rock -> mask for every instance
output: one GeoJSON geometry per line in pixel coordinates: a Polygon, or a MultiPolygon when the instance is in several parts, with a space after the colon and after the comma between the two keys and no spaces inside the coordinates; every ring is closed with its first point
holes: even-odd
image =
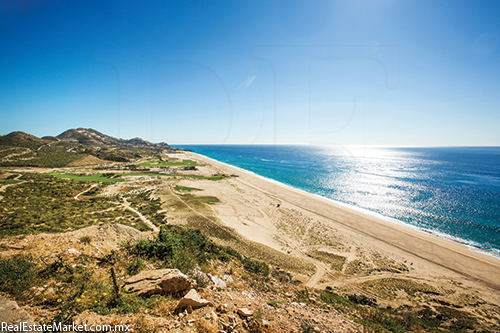
{"type": "Polygon", "coordinates": [[[228,311],[228,305],[226,304],[219,304],[216,308],[217,311],[221,313],[227,313],[228,311]]]}
{"type": "Polygon", "coordinates": [[[67,250],[68,253],[76,255],[79,255],[80,253],[79,251],[73,248],[71,248],[67,250]]]}
{"type": "Polygon", "coordinates": [[[214,283],[215,287],[220,288],[226,288],[227,286],[226,282],[225,282],[220,278],[217,276],[213,276],[215,275],[208,274],[208,275],[212,281],[214,283]]]}
{"type": "Polygon", "coordinates": [[[228,283],[233,283],[234,281],[232,277],[230,276],[232,275],[223,275],[222,274],[221,279],[228,283]]]}
{"type": "Polygon", "coordinates": [[[150,296],[156,294],[175,293],[182,292],[196,286],[196,282],[181,272],[177,269],[161,269],[159,270],[154,270],[144,271],[126,280],[125,283],[124,289],[129,292],[136,292],[141,296],[150,296]]]}
{"type": "Polygon", "coordinates": [[[246,318],[247,317],[249,317],[253,315],[253,311],[250,310],[246,308],[240,308],[237,310],[237,314],[238,314],[246,318]]]}
{"type": "Polygon", "coordinates": [[[191,289],[179,302],[176,308],[176,310],[186,308],[190,306],[194,309],[213,304],[209,301],[201,298],[196,291],[197,290],[191,289]]]}
{"type": "MultiPolygon", "coordinates": [[[[0,297],[0,323],[5,323],[8,325],[17,325],[17,332],[28,332],[22,330],[23,325],[31,325],[35,324],[26,311],[18,307],[17,303],[1,296],[0,297]]],[[[1,327],[0,328],[0,332],[4,332],[1,327]]]]}
{"type": "Polygon", "coordinates": [[[208,275],[197,269],[194,269],[192,273],[192,277],[196,279],[200,282],[200,281],[207,285],[212,281],[210,277],[208,275]]]}
{"type": "Polygon", "coordinates": [[[374,306],[378,306],[376,298],[368,297],[356,293],[348,296],[349,300],[357,304],[363,305],[374,306]]]}
{"type": "Polygon", "coordinates": [[[218,318],[217,314],[212,310],[210,313],[211,317],[214,322],[217,322],[218,318]]]}
{"type": "Polygon", "coordinates": [[[191,314],[193,311],[193,309],[191,305],[188,305],[186,309],[186,311],[189,313],[187,314],[191,314]]]}

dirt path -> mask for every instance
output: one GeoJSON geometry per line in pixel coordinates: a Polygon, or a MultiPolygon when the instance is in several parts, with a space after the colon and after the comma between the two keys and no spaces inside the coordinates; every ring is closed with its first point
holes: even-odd
{"type": "MultiPolygon", "coordinates": [[[[3,185],[5,186],[0,187],[0,192],[4,191],[7,187],[20,184],[25,182],[27,181],[22,181],[18,183],[14,183],[3,185]]],[[[18,180],[22,175],[23,174],[19,174],[18,176],[13,179],[14,180],[18,180]]],[[[0,195],[0,199],[2,198],[0,195]]]]}
{"type": "Polygon", "coordinates": [[[146,217],[137,210],[131,207],[127,200],[125,199],[124,198],[124,202],[120,204],[128,210],[132,211],[134,213],[139,216],[140,219],[152,229],[153,229],[154,232],[158,232],[160,231],[158,227],[155,225],[146,217]]]}
{"type": "Polygon", "coordinates": [[[3,158],[3,159],[7,159],[13,157],[25,154],[31,152],[31,149],[27,148],[23,148],[26,150],[24,151],[19,153],[15,153],[8,155],[4,157],[3,158]]]}
{"type": "Polygon", "coordinates": [[[91,187],[77,194],[74,198],[75,200],[80,201],[79,198],[79,196],[89,191],[93,188],[99,185],[100,184],[94,184],[92,185],[91,186],[91,187]]]}

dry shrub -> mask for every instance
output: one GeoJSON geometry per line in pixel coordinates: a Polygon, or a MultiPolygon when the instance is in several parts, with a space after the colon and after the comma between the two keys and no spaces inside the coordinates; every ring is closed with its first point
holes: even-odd
{"type": "Polygon", "coordinates": [[[134,332],[141,333],[155,333],[159,331],[159,329],[158,324],[149,320],[148,319],[144,314],[142,314],[137,317],[134,327],[135,328],[134,332]]]}
{"type": "Polygon", "coordinates": [[[196,321],[195,324],[196,331],[199,333],[212,333],[219,332],[219,329],[217,324],[210,321],[202,318],[196,321]]]}
{"type": "Polygon", "coordinates": [[[166,317],[173,313],[176,307],[176,301],[170,297],[166,297],[165,299],[159,302],[158,303],[155,308],[154,311],[155,314],[161,317],[166,317]]]}
{"type": "Polygon", "coordinates": [[[88,235],[84,236],[83,236],[79,238],[79,241],[84,244],[89,244],[91,243],[93,239],[92,236],[88,235]]]}
{"type": "Polygon", "coordinates": [[[248,284],[241,282],[236,282],[232,284],[232,289],[236,291],[242,291],[246,290],[248,291],[250,289],[248,285],[248,284]]]}

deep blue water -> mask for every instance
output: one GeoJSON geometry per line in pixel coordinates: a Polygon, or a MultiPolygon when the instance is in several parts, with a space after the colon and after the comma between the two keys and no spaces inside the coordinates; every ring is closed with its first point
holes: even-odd
{"type": "Polygon", "coordinates": [[[431,231],[481,249],[500,255],[500,147],[420,148],[340,148],[307,146],[215,145],[186,145],[182,147],[201,154],[312,193],[398,220],[416,227],[431,231]]]}

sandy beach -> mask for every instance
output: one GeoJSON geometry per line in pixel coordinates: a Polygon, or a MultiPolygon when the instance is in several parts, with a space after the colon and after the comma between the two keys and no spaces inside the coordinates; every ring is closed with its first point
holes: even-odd
{"type": "MultiPolygon", "coordinates": [[[[226,226],[232,228],[246,238],[307,261],[315,266],[315,272],[304,277],[304,283],[310,287],[341,287],[354,289],[361,288],[380,297],[385,295],[388,303],[405,304],[412,297],[395,297],[386,285],[390,279],[407,279],[427,286],[431,289],[442,290],[458,287],[461,292],[477,296],[494,304],[500,304],[500,260],[471,250],[460,244],[342,206],[330,200],[290,187],[243,170],[191,152],[187,152],[174,157],[195,160],[205,164],[199,172],[206,174],[222,173],[233,176],[220,181],[181,180],[179,184],[203,189],[202,195],[218,197],[221,202],[212,206],[213,214],[226,226]],[[381,281],[381,285],[372,282],[381,281]]],[[[427,294],[461,298],[459,292],[448,293],[431,291],[427,294]]]]}

